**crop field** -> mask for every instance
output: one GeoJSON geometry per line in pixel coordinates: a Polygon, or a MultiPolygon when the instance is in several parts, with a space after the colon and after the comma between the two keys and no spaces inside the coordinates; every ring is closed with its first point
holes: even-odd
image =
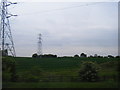
{"type": "Polygon", "coordinates": [[[25,71],[27,71],[34,67],[38,67],[44,71],[47,72],[54,74],[56,74],[61,75],[59,74],[66,75],[77,75],[78,70],[79,70],[82,63],[83,62],[87,61],[91,61],[96,63],[101,66],[101,70],[104,71],[100,74],[106,74],[104,73],[111,75],[109,74],[114,74],[116,73],[117,63],[118,65],[117,60],[119,59],[115,58],[71,58],[73,57],[69,58],[31,58],[17,57],[15,58],[16,64],[16,68],[18,73],[25,71]]]}
{"type": "Polygon", "coordinates": [[[107,62],[111,62],[111,65],[113,61],[117,61],[119,59],[115,58],[71,58],[73,57],[69,58],[31,58],[21,57],[16,57],[15,59],[18,72],[19,71],[27,70],[34,66],[37,66],[45,70],[49,71],[53,71],[63,69],[61,70],[66,69],[68,69],[79,68],[81,64],[81,62],[88,61],[96,62],[98,64],[102,64],[107,62]]]}
{"type": "Polygon", "coordinates": [[[118,87],[118,83],[117,79],[118,75],[118,58],[92,58],[68,57],[49,58],[39,58],[21,57],[15,57],[14,59],[16,63],[16,71],[17,75],[22,75],[20,76],[27,77],[31,71],[31,73],[35,73],[39,75],[39,81],[37,82],[28,82],[30,83],[24,82],[20,82],[22,81],[16,82],[3,82],[3,87],[19,88],[23,86],[25,86],[26,89],[27,87],[27,86],[31,88],[62,88],[60,87],[67,88],[104,88],[116,88],[118,87]],[[79,77],[78,78],[79,74],[78,73],[80,69],[83,62],[88,62],[86,61],[91,61],[95,63],[99,66],[99,71],[98,76],[102,78],[101,81],[97,82],[82,82],[78,81],[79,77]],[[40,70],[41,74],[38,73],[40,70]]]}

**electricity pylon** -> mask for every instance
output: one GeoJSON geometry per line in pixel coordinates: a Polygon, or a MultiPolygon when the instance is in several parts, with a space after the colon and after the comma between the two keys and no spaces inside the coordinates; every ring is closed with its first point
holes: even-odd
{"type": "Polygon", "coordinates": [[[16,3],[8,2],[7,0],[3,0],[1,1],[0,10],[0,20],[1,18],[0,27],[0,37],[1,41],[0,39],[1,43],[0,41],[2,50],[2,56],[5,56],[9,54],[14,57],[16,56],[14,45],[12,36],[11,29],[9,21],[9,18],[12,16],[18,16],[16,15],[11,14],[8,12],[8,8],[6,8],[12,4],[18,4],[16,3]]]}
{"type": "Polygon", "coordinates": [[[42,37],[41,39],[42,35],[40,34],[39,33],[38,42],[38,49],[37,53],[38,55],[42,55],[42,37]]]}

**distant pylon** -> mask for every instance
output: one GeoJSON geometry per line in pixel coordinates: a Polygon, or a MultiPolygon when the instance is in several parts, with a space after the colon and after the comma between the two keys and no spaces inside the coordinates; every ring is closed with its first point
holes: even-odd
{"type": "Polygon", "coordinates": [[[0,42],[2,50],[2,56],[10,54],[11,56],[15,57],[16,55],[14,45],[12,36],[11,29],[9,21],[9,18],[12,16],[18,16],[16,15],[10,14],[8,11],[7,7],[11,5],[12,4],[16,4],[18,3],[7,2],[7,0],[3,0],[1,1],[0,10],[0,22],[1,20],[0,25],[0,41],[2,42],[0,42]]]}
{"type": "Polygon", "coordinates": [[[38,49],[37,53],[38,55],[42,55],[42,37],[41,39],[42,35],[40,34],[39,33],[38,42],[38,49]]]}

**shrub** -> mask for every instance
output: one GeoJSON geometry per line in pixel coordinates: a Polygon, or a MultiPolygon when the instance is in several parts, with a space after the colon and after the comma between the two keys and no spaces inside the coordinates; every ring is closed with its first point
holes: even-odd
{"type": "Polygon", "coordinates": [[[80,80],[83,81],[93,82],[94,81],[98,81],[98,67],[95,63],[91,62],[83,62],[83,63],[79,72],[80,80]]]}
{"type": "Polygon", "coordinates": [[[3,74],[2,72],[3,76],[2,80],[3,78],[3,81],[16,81],[17,77],[16,76],[15,61],[14,61],[13,57],[2,57],[2,70],[3,74]]]}

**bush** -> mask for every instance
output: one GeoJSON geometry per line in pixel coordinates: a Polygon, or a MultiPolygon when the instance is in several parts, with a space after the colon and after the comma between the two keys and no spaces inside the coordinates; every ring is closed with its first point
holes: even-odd
{"type": "Polygon", "coordinates": [[[80,80],[83,81],[93,82],[94,81],[98,81],[98,67],[95,63],[91,62],[83,62],[83,63],[79,72],[80,80]]]}
{"type": "Polygon", "coordinates": [[[13,58],[14,57],[2,57],[2,70],[3,74],[2,72],[3,76],[2,80],[3,78],[3,81],[16,81],[17,77],[16,75],[15,62],[13,58]]]}

